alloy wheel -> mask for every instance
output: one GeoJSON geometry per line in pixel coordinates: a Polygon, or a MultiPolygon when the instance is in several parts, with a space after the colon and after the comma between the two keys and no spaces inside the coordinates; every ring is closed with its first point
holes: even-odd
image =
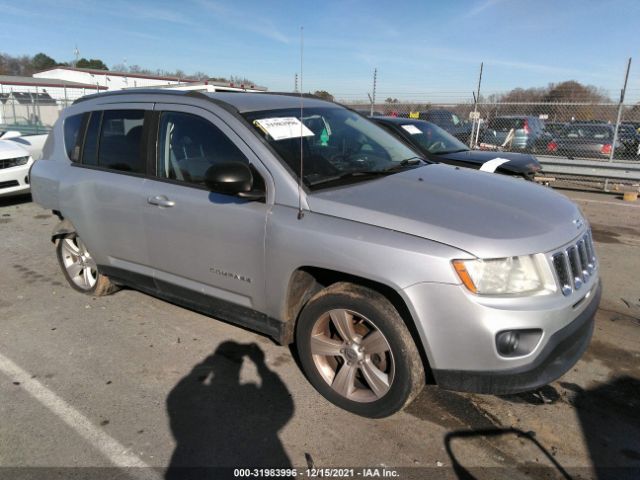
{"type": "Polygon", "coordinates": [[[318,318],[312,330],[310,346],[313,361],[322,378],[340,395],[350,400],[360,402],[371,402],[382,398],[390,389],[395,373],[394,359],[389,343],[381,331],[366,317],[356,312],[345,309],[333,309],[318,318]]]}

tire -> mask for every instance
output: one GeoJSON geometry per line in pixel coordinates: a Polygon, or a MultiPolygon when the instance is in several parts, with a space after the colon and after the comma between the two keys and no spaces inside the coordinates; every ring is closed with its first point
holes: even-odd
{"type": "Polygon", "coordinates": [[[118,287],[111,282],[109,278],[99,272],[98,267],[83,243],[77,235],[59,239],[56,245],[56,254],[63,273],[70,286],[76,290],[85,294],[95,296],[103,296],[108,295],[118,290],[118,287]]]}
{"type": "Polygon", "coordinates": [[[399,313],[386,297],[368,288],[349,283],[340,282],[320,291],[306,304],[299,317],[296,328],[296,345],[301,365],[310,382],[327,400],[344,409],[361,416],[373,418],[386,417],[406,407],[425,386],[425,371],[419,352],[408,329],[399,313]]]}

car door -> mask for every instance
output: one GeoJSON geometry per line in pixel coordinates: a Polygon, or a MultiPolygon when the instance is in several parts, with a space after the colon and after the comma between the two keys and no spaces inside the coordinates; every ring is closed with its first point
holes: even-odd
{"type": "Polygon", "coordinates": [[[264,248],[265,226],[269,209],[266,201],[251,201],[233,196],[210,192],[204,185],[204,177],[208,168],[216,162],[238,161],[253,165],[254,185],[261,184],[267,172],[253,153],[227,125],[211,112],[195,107],[170,104],[157,104],[156,176],[147,183],[145,191],[148,196],[146,222],[148,250],[158,289],[166,295],[184,297],[196,304],[208,304],[209,297],[256,310],[263,306],[264,280],[264,248]]]}
{"type": "Polygon", "coordinates": [[[126,272],[128,276],[133,272],[152,277],[149,267],[143,218],[146,205],[144,186],[147,168],[146,128],[153,109],[153,103],[104,106],[86,116],[82,138],[82,145],[77,145],[81,154],[72,159],[72,166],[67,177],[61,183],[61,209],[66,218],[70,219],[82,239],[104,273],[119,276],[126,272]]]}

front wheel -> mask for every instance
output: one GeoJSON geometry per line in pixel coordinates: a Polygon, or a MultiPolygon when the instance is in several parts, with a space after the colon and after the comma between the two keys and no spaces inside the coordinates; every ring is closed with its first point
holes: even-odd
{"type": "Polygon", "coordinates": [[[85,245],[77,235],[73,237],[62,238],[57,242],[56,251],[57,257],[65,277],[69,283],[74,289],[86,294],[97,296],[101,296],[109,294],[117,290],[117,287],[105,276],[100,273],[95,261],[88,251],[85,245]]]}
{"type": "Polygon", "coordinates": [[[296,331],[296,342],[301,364],[309,380],[322,395],[337,406],[362,416],[374,418],[386,417],[400,410],[410,403],[425,385],[424,369],[420,355],[411,335],[399,313],[386,297],[370,289],[353,284],[340,282],[324,289],[308,302],[300,315],[296,331]]]}

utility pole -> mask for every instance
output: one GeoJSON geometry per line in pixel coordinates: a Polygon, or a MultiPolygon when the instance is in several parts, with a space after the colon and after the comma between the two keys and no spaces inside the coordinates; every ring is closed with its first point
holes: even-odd
{"type": "Polygon", "coordinates": [[[481,62],[478,83],[477,92],[474,96],[474,107],[472,128],[471,135],[469,141],[469,147],[473,148],[474,139],[475,135],[476,124],[479,131],[480,125],[477,118],[478,116],[478,103],[480,95],[481,84],[483,71],[483,62],[481,62]]]}
{"type": "Polygon", "coordinates": [[[372,96],[369,96],[371,103],[370,111],[370,115],[373,116],[374,114],[374,109],[376,96],[377,80],[377,68],[374,69],[373,78],[373,85],[372,96]]]}

